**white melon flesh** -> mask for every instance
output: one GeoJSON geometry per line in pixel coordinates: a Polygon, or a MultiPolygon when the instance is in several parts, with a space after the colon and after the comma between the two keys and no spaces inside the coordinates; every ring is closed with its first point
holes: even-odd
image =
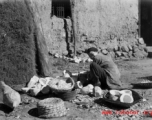
{"type": "Polygon", "coordinates": [[[121,90],[120,93],[122,94],[126,94],[124,93],[132,95],[132,91],[130,90],[121,90]]]}
{"type": "Polygon", "coordinates": [[[109,91],[111,95],[116,96],[120,96],[121,95],[119,91],[120,90],[111,90],[109,91]]]}
{"type": "Polygon", "coordinates": [[[133,97],[131,95],[127,94],[122,94],[120,98],[120,101],[124,103],[133,103],[133,97]]]}

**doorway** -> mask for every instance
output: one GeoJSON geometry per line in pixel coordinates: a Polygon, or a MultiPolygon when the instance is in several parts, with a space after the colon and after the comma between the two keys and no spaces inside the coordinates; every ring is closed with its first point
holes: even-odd
{"type": "Polygon", "coordinates": [[[147,46],[152,46],[152,1],[150,0],[139,0],[140,2],[139,6],[140,14],[139,12],[140,16],[140,34],[141,36],[144,40],[147,46]]]}
{"type": "Polygon", "coordinates": [[[52,15],[51,16],[55,15],[56,16],[60,18],[66,18],[71,17],[71,13],[70,0],[52,0],[52,15]]]}

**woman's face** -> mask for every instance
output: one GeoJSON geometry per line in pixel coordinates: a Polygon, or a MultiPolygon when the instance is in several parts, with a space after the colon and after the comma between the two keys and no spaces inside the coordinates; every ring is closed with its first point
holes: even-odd
{"type": "Polygon", "coordinates": [[[89,57],[93,60],[98,53],[93,51],[92,50],[89,54],[88,53],[89,57]]]}

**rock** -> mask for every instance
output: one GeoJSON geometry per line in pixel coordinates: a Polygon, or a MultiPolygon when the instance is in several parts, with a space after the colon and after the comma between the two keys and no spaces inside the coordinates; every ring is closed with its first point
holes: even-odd
{"type": "Polygon", "coordinates": [[[2,81],[0,83],[1,90],[2,88],[3,96],[3,103],[13,109],[19,106],[19,105],[22,101],[21,102],[21,97],[19,93],[6,84],[2,81]]]}
{"type": "Polygon", "coordinates": [[[133,53],[135,53],[141,50],[138,49],[138,47],[134,46],[133,49],[133,53]]]}
{"type": "Polygon", "coordinates": [[[102,49],[102,53],[105,55],[109,54],[108,53],[108,51],[104,49],[103,51],[102,49]]]}
{"type": "Polygon", "coordinates": [[[128,55],[131,59],[133,52],[132,51],[129,51],[128,55]]]}
{"type": "Polygon", "coordinates": [[[110,54],[112,58],[115,58],[115,52],[111,51],[110,54]]]}
{"type": "Polygon", "coordinates": [[[117,57],[119,57],[123,54],[119,51],[117,51],[116,54],[117,57]]]}
{"type": "Polygon", "coordinates": [[[139,45],[138,48],[140,51],[143,51],[144,49],[142,45],[139,45]]]}
{"type": "Polygon", "coordinates": [[[144,58],[145,57],[144,53],[139,50],[140,51],[137,51],[134,53],[133,54],[134,57],[137,58],[144,58]]]}
{"type": "Polygon", "coordinates": [[[118,45],[116,45],[115,44],[114,49],[115,52],[118,51],[118,45]]]}
{"type": "Polygon", "coordinates": [[[123,56],[127,58],[128,57],[128,53],[126,52],[122,52],[122,56],[123,56]]]}
{"type": "Polygon", "coordinates": [[[94,93],[95,97],[101,97],[104,93],[102,89],[100,87],[96,86],[94,88],[94,93]]]}
{"type": "Polygon", "coordinates": [[[131,50],[133,49],[131,45],[128,45],[128,46],[129,51],[133,51],[131,50]]]}
{"type": "Polygon", "coordinates": [[[114,50],[115,48],[117,52],[118,48],[118,43],[117,39],[113,39],[115,40],[110,40],[106,42],[107,46],[107,51],[109,51],[109,52],[114,50]]]}
{"type": "Polygon", "coordinates": [[[121,46],[121,50],[124,52],[128,52],[129,50],[127,45],[125,44],[121,46]]]}
{"type": "Polygon", "coordinates": [[[147,58],[148,54],[147,52],[143,50],[142,52],[145,58],[146,56],[147,58]]]}
{"type": "Polygon", "coordinates": [[[139,44],[144,44],[144,42],[143,38],[139,38],[138,40],[139,44]]]}
{"type": "Polygon", "coordinates": [[[148,50],[146,46],[144,49],[145,52],[148,52],[148,50]]]}

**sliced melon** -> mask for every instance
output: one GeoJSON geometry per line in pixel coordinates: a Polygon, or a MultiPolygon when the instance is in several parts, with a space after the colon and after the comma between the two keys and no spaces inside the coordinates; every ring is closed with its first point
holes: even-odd
{"type": "Polygon", "coordinates": [[[84,95],[86,95],[90,93],[90,91],[89,87],[85,86],[87,87],[83,87],[81,90],[81,93],[84,95]]]}
{"type": "Polygon", "coordinates": [[[127,103],[133,103],[134,100],[133,99],[132,95],[128,94],[122,94],[120,97],[120,102],[127,103]]]}
{"type": "Polygon", "coordinates": [[[109,99],[113,100],[114,101],[118,100],[119,97],[114,95],[110,95],[109,99]]]}
{"type": "Polygon", "coordinates": [[[132,91],[130,90],[121,90],[120,93],[122,94],[126,94],[124,93],[132,95],[132,91]]]}
{"type": "Polygon", "coordinates": [[[76,87],[81,89],[82,87],[83,89],[83,86],[81,82],[82,81],[77,81],[76,87]]]}
{"type": "Polygon", "coordinates": [[[109,93],[114,96],[120,96],[121,94],[119,90],[110,90],[109,93]]]}

